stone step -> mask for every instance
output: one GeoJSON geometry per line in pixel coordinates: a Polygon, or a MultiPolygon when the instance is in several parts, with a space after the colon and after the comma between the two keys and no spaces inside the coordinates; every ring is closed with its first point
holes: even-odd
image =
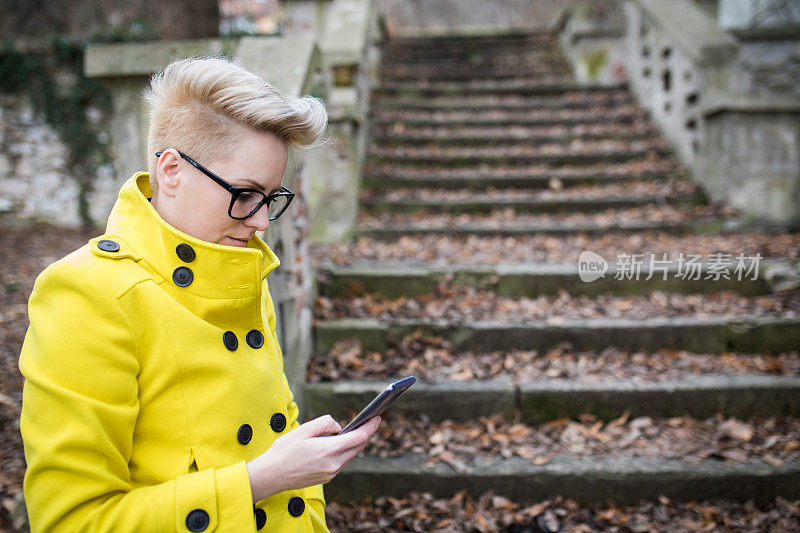
{"type": "Polygon", "coordinates": [[[746,258],[786,258],[788,264],[772,273],[778,291],[790,288],[792,279],[797,280],[800,272],[800,265],[796,264],[800,250],[800,233],[729,228],[724,232],[713,235],[700,234],[672,235],[661,231],[645,232],[609,232],[592,238],[578,234],[557,237],[546,235],[525,235],[511,238],[503,237],[475,237],[467,235],[456,238],[436,235],[420,236],[405,236],[395,241],[384,242],[371,239],[358,239],[350,242],[311,247],[316,264],[332,263],[342,266],[381,261],[389,268],[395,264],[415,265],[424,268],[449,268],[453,265],[481,265],[555,263],[578,263],[581,253],[591,251],[611,262],[618,262],[620,254],[635,254],[652,262],[652,256],[660,260],[665,252],[670,260],[709,261],[714,254],[725,253],[737,258],[742,254],[746,258]]]}
{"type": "Polygon", "coordinates": [[[506,63],[513,59],[524,60],[528,59],[543,60],[565,60],[559,54],[558,46],[551,42],[531,45],[521,45],[517,43],[507,45],[487,46],[465,46],[455,49],[421,48],[409,48],[403,49],[388,47],[382,47],[381,56],[383,64],[434,64],[442,62],[464,65],[506,63]]]}
{"type": "Polygon", "coordinates": [[[648,263],[637,276],[627,276],[631,271],[611,261],[604,276],[588,282],[581,282],[577,263],[560,263],[508,264],[492,266],[457,265],[445,267],[429,267],[379,261],[348,266],[336,266],[330,263],[323,264],[318,271],[318,282],[320,294],[331,297],[345,297],[356,294],[377,294],[388,298],[415,297],[433,293],[442,282],[486,288],[508,297],[537,297],[543,295],[557,295],[563,291],[571,295],[593,296],[602,294],[631,295],[644,295],[656,291],[673,293],[708,294],[720,291],[731,291],[744,295],[767,294],[771,291],[765,277],[772,267],[784,263],[778,259],[761,259],[759,266],[761,275],[756,278],[728,274],[731,279],[715,278],[709,267],[709,262],[700,263],[696,274],[689,276],[679,275],[679,263],[674,261],[657,265],[655,269],[650,265],[648,257],[648,263]]]}
{"type": "Polygon", "coordinates": [[[487,196],[479,196],[469,199],[456,199],[450,200],[415,198],[396,200],[389,200],[380,198],[361,200],[361,208],[370,213],[418,213],[487,214],[499,209],[512,209],[518,213],[592,212],[602,210],[638,207],[654,204],[666,204],[679,207],[705,204],[704,197],[699,194],[684,194],[663,198],[646,195],[591,198],[549,199],[497,199],[487,196]]]}
{"type": "Polygon", "coordinates": [[[435,115],[421,116],[394,117],[384,115],[378,116],[372,115],[370,127],[395,126],[401,124],[406,127],[439,127],[446,126],[450,127],[465,126],[478,128],[483,127],[501,126],[505,127],[524,126],[560,126],[606,124],[631,124],[644,120],[646,116],[645,110],[637,109],[627,113],[614,111],[604,114],[583,115],[571,113],[572,116],[558,116],[554,113],[542,114],[538,116],[527,116],[517,113],[504,116],[481,116],[477,114],[469,115],[462,113],[458,116],[439,116],[435,115]]]}
{"type": "Polygon", "coordinates": [[[431,83],[424,85],[417,83],[384,83],[373,88],[372,91],[377,95],[386,95],[390,94],[420,97],[429,96],[474,94],[515,94],[519,95],[532,94],[558,94],[571,91],[580,90],[587,92],[613,92],[628,88],[625,84],[602,85],[598,84],[581,84],[571,79],[549,82],[529,81],[524,78],[513,84],[484,83],[480,84],[468,83],[431,83]]]}
{"type": "Polygon", "coordinates": [[[702,218],[688,221],[619,221],[605,224],[591,223],[565,223],[555,222],[549,223],[504,225],[479,222],[466,222],[457,226],[450,224],[412,224],[384,226],[357,226],[353,232],[355,238],[365,237],[386,241],[395,240],[408,235],[439,235],[458,236],[469,235],[478,237],[534,235],[538,234],[557,235],[584,234],[588,236],[597,236],[612,231],[640,232],[658,230],[673,234],[718,233],[729,223],[715,218],[702,218]]]}
{"type": "Polygon", "coordinates": [[[495,51],[502,49],[535,49],[542,46],[554,46],[558,43],[554,33],[540,32],[534,33],[512,33],[505,35],[461,36],[452,35],[448,36],[410,37],[395,37],[385,43],[383,48],[385,52],[445,53],[452,55],[466,52],[470,50],[495,51]]]}
{"type": "Polygon", "coordinates": [[[660,139],[660,134],[651,126],[644,123],[633,125],[604,125],[546,128],[527,128],[523,127],[511,128],[458,128],[442,127],[405,130],[398,131],[390,126],[382,128],[372,127],[370,133],[372,145],[381,148],[402,145],[433,145],[445,147],[456,146],[496,146],[524,141],[530,146],[539,146],[543,144],[558,144],[566,146],[574,142],[605,141],[618,141],[631,142],[660,139]]]}
{"type": "Polygon", "coordinates": [[[380,79],[387,82],[423,81],[427,80],[448,81],[502,80],[508,80],[518,78],[522,76],[532,79],[557,76],[565,78],[573,74],[567,64],[550,64],[552,65],[509,68],[495,68],[491,69],[478,67],[456,70],[437,67],[409,69],[395,68],[383,68],[380,75],[380,79]]]}
{"type": "Polygon", "coordinates": [[[385,43],[381,50],[387,55],[398,54],[412,54],[426,57],[435,54],[450,57],[468,54],[472,52],[500,54],[504,51],[518,51],[545,50],[552,51],[557,50],[557,41],[554,35],[523,36],[502,38],[494,37],[444,38],[422,39],[393,39],[385,43]]]}
{"type": "Polygon", "coordinates": [[[780,466],[773,466],[759,459],[752,459],[739,464],[709,459],[696,464],[681,460],[656,457],[626,456],[613,457],[559,456],[540,466],[519,457],[476,460],[468,472],[459,472],[450,465],[440,462],[426,466],[426,456],[411,454],[392,458],[370,456],[358,457],[326,486],[326,498],[339,501],[360,500],[377,495],[400,497],[416,491],[424,491],[439,497],[449,497],[463,489],[475,497],[490,490],[518,501],[532,503],[559,494],[584,504],[602,501],[612,501],[618,505],[634,504],[644,500],[655,501],[662,496],[678,501],[724,498],[742,501],[752,499],[764,501],[780,496],[791,499],[800,498],[800,463],[788,461],[780,466]]]}
{"type": "Polygon", "coordinates": [[[457,323],[439,320],[396,319],[388,321],[369,319],[347,319],[320,321],[314,327],[315,353],[327,353],[336,342],[352,337],[357,338],[365,350],[385,350],[390,343],[418,330],[428,336],[440,336],[449,342],[453,351],[490,352],[500,350],[546,350],[566,341],[579,349],[589,348],[600,349],[612,346],[625,350],[649,350],[670,349],[706,353],[721,353],[727,351],[747,353],[779,352],[797,350],[797,340],[800,336],[800,319],[743,315],[736,318],[699,318],[691,316],[641,319],[609,318],[514,322],[485,320],[457,323]]]}
{"type": "Polygon", "coordinates": [[[624,106],[636,105],[634,99],[628,94],[617,95],[612,93],[602,98],[595,98],[594,101],[586,99],[566,99],[560,96],[537,98],[516,98],[512,99],[492,98],[477,99],[473,98],[429,98],[422,100],[407,98],[374,98],[370,106],[371,111],[377,113],[389,110],[418,111],[474,110],[489,111],[506,111],[552,109],[595,109],[599,107],[624,106]]]}
{"type": "Polygon", "coordinates": [[[663,181],[682,175],[677,171],[645,171],[624,173],[610,172],[597,172],[581,173],[576,171],[538,173],[524,172],[498,174],[488,170],[479,174],[443,175],[432,172],[407,173],[401,172],[383,172],[367,169],[361,185],[365,188],[376,190],[384,190],[402,187],[422,187],[452,189],[461,189],[484,190],[488,187],[507,188],[545,189],[550,187],[551,179],[556,178],[566,187],[579,184],[600,184],[634,182],[645,180],[663,181]]]}
{"type": "Polygon", "coordinates": [[[451,43],[458,45],[468,42],[482,43],[493,42],[523,42],[528,44],[535,42],[554,39],[555,35],[551,32],[543,30],[525,31],[514,30],[502,33],[494,32],[485,32],[479,33],[475,32],[458,34],[445,33],[433,34],[417,34],[413,35],[403,34],[398,35],[389,40],[386,44],[400,47],[404,46],[425,45],[439,45],[445,43],[451,43]]]}
{"type": "Polygon", "coordinates": [[[569,165],[579,166],[584,165],[623,163],[648,157],[653,155],[663,157],[671,154],[671,148],[656,146],[645,149],[598,150],[585,153],[579,153],[564,149],[561,153],[513,153],[502,147],[493,152],[482,150],[475,153],[449,153],[443,152],[436,154],[429,151],[420,150],[415,153],[383,153],[377,154],[373,151],[367,154],[367,162],[374,164],[392,164],[410,167],[416,165],[439,165],[449,167],[483,165],[487,166],[528,164],[569,165]]]}
{"type": "MultiPolygon", "coordinates": [[[[632,418],[643,416],[658,417],[677,417],[686,415],[696,418],[707,418],[719,413],[726,417],[748,418],[758,416],[800,416],[800,377],[756,374],[736,375],[693,375],[678,379],[658,381],[607,380],[596,382],[583,382],[553,378],[516,384],[506,380],[458,381],[438,383],[417,382],[392,408],[393,413],[412,415],[422,413],[433,422],[448,420],[467,422],[499,414],[529,424],[590,414],[602,421],[613,420],[627,413],[632,418]]],[[[335,382],[305,383],[302,389],[303,405],[311,417],[329,414],[344,421],[359,411],[387,386],[388,381],[339,380],[335,382]]]]}
{"type": "Polygon", "coordinates": [[[429,52],[388,52],[384,51],[381,60],[381,67],[433,68],[446,69],[474,68],[525,67],[534,67],[549,64],[563,64],[564,60],[553,48],[545,47],[543,48],[529,48],[507,49],[503,50],[499,53],[488,50],[466,50],[459,54],[445,54],[429,52]]]}
{"type": "Polygon", "coordinates": [[[688,528],[724,531],[743,528],[747,524],[773,531],[800,531],[800,518],[796,503],[783,497],[758,502],[717,499],[682,502],[669,500],[666,496],[651,501],[643,500],[633,505],[618,505],[609,500],[582,505],[571,499],[555,495],[539,501],[515,501],[515,494],[498,495],[492,490],[477,496],[460,492],[442,499],[425,492],[411,492],[400,498],[372,497],[358,501],[342,501],[335,497],[328,499],[325,510],[326,520],[331,531],[350,531],[356,522],[360,531],[378,532],[385,530],[388,524],[401,531],[499,531],[517,533],[625,531],[652,532],[659,531],[684,532],[688,528]]]}
{"type": "Polygon", "coordinates": [[[519,54],[511,58],[495,55],[492,62],[479,62],[473,63],[473,57],[462,61],[450,58],[438,61],[382,61],[380,68],[381,75],[386,78],[417,78],[422,77],[443,78],[452,77],[456,79],[485,76],[492,77],[496,76],[507,77],[522,76],[547,72],[554,70],[570,71],[568,64],[563,58],[554,55],[538,54],[534,57],[519,54]],[[521,64],[520,59],[524,60],[521,64]]]}

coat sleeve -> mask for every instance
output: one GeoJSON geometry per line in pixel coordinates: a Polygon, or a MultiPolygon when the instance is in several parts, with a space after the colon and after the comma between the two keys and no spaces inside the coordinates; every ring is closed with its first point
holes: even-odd
{"type": "Polygon", "coordinates": [[[137,375],[139,368],[136,339],[128,317],[118,304],[112,289],[72,264],[56,263],[37,278],[29,303],[30,324],[18,364],[25,379],[20,425],[27,465],[23,486],[31,532],[118,532],[255,531],[252,496],[245,461],[225,467],[188,473],[154,486],[132,487],[128,465],[131,456],[134,426],[139,411],[137,375]]]}
{"type": "MultiPolygon", "coordinates": [[[[278,359],[282,388],[288,405],[289,427],[293,429],[300,425],[299,418],[299,409],[295,400],[284,371],[283,356],[277,337],[276,328],[276,315],[273,301],[266,282],[263,289],[268,319],[270,334],[278,351],[278,359]]],[[[325,519],[325,503],[323,485],[319,484],[305,489],[309,505],[311,509],[311,518],[314,531],[328,531],[325,519]]]]}

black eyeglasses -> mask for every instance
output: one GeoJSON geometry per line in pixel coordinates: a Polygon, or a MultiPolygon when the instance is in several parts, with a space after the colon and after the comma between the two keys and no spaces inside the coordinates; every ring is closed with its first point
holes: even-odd
{"type": "MultiPolygon", "coordinates": [[[[283,186],[276,192],[266,195],[262,191],[251,188],[242,188],[232,185],[178,150],[179,155],[230,193],[232,197],[228,212],[230,217],[237,220],[244,220],[254,215],[263,205],[267,205],[270,221],[277,219],[288,207],[295,195],[283,186]]],[[[159,151],[155,154],[158,158],[164,151],[159,151]]]]}

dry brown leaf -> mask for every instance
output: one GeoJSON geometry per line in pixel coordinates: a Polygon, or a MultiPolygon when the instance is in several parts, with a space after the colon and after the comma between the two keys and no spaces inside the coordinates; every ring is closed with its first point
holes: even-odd
{"type": "Polygon", "coordinates": [[[533,459],[533,464],[537,466],[541,466],[548,463],[551,459],[552,458],[552,454],[548,454],[548,455],[543,456],[533,459]]]}
{"type": "Polygon", "coordinates": [[[767,453],[761,458],[766,462],[771,465],[777,467],[783,466],[785,463],[785,461],[779,457],[771,453],[767,453]]]}
{"type": "Polygon", "coordinates": [[[491,524],[484,518],[482,514],[478,512],[474,517],[477,523],[479,531],[483,533],[487,533],[494,530],[491,524]]]}
{"type": "Polygon", "coordinates": [[[719,428],[722,433],[742,441],[749,442],[753,436],[753,428],[751,424],[742,422],[732,418],[722,423],[719,428]]]}

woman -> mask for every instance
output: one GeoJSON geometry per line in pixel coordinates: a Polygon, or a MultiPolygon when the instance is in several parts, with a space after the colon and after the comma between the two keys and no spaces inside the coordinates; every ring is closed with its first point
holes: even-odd
{"type": "Polygon", "coordinates": [[[47,268],[37,279],[29,303],[30,324],[18,363],[25,380],[20,424],[27,464],[23,488],[32,532],[127,531],[326,531],[322,484],[330,480],[361,451],[379,423],[379,418],[345,436],[325,435],[342,429],[329,415],[299,425],[297,408],[284,373],[282,356],[275,332],[275,313],[265,277],[280,261],[257,235],[287,208],[293,195],[280,185],[287,163],[287,145],[312,145],[324,130],[327,117],[321,104],[313,98],[286,98],[260,78],[221,58],[179,60],[154,77],[146,96],[150,120],[148,135],[149,173],[137,173],[124,184],[110,216],[106,233],[47,268]]]}

